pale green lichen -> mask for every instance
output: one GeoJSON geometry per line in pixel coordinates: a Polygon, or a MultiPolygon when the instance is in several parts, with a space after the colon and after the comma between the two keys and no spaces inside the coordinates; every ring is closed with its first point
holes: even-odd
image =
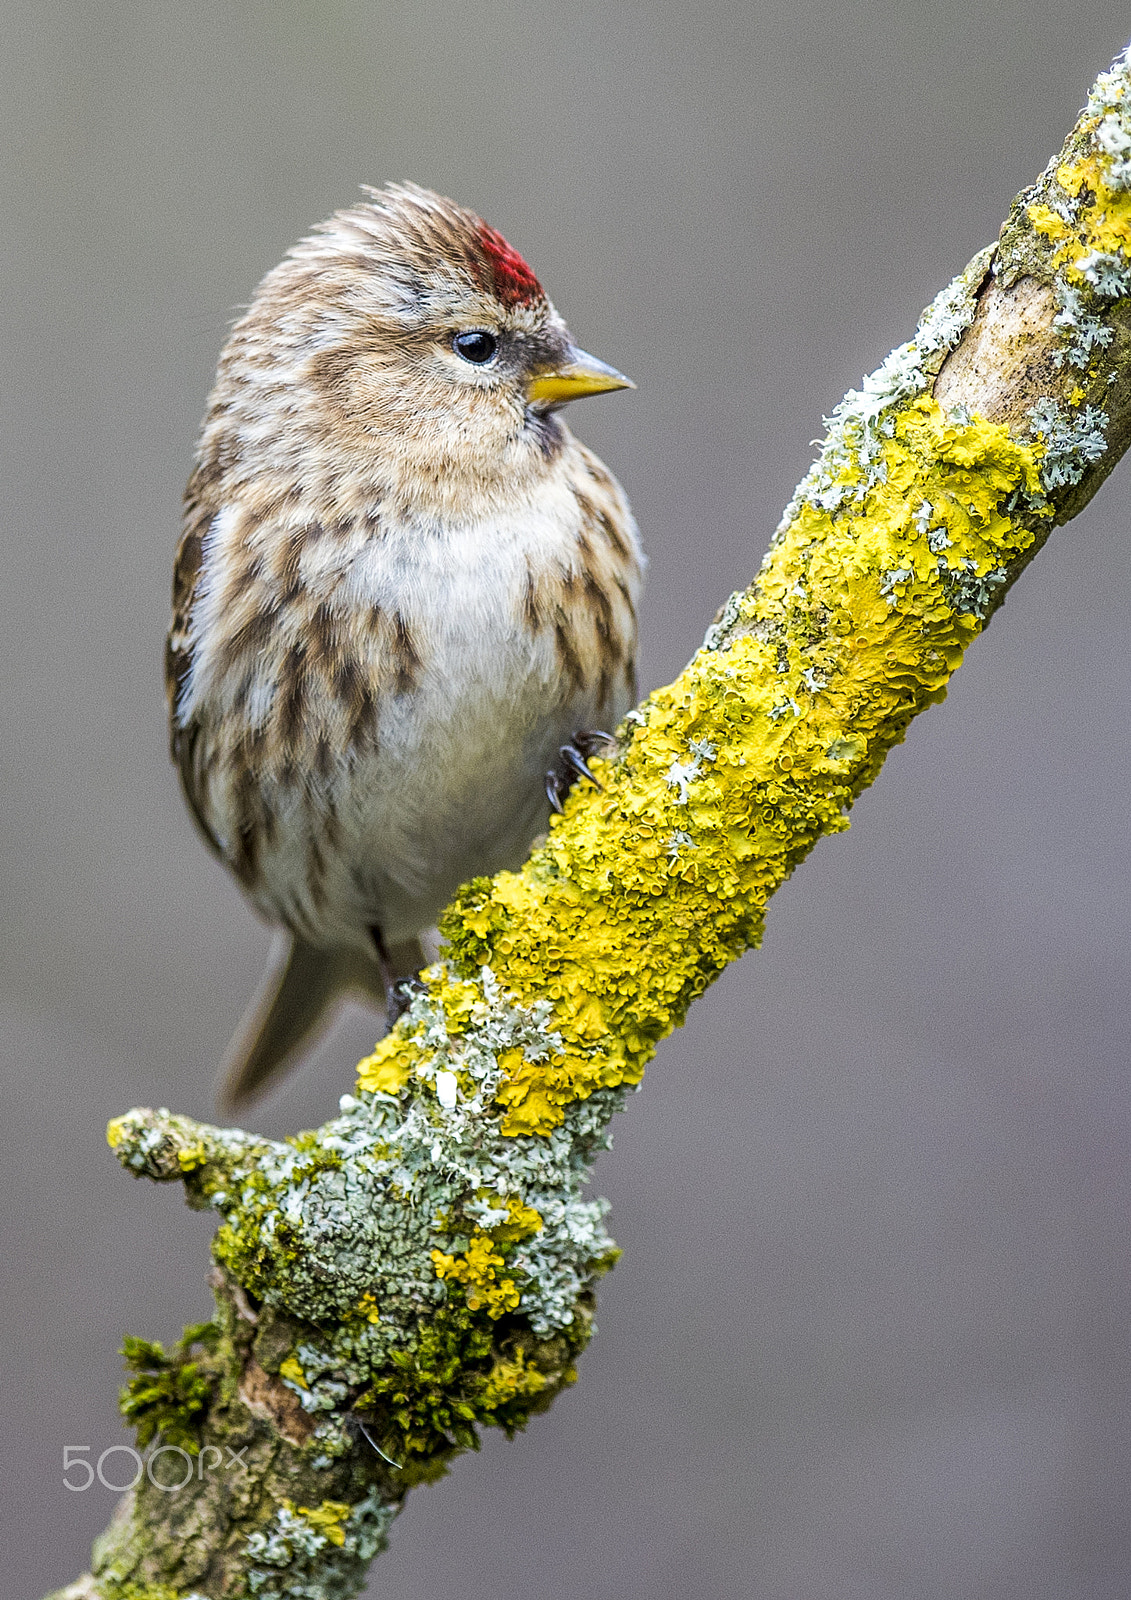
{"type": "Polygon", "coordinates": [[[1074,414],[1066,414],[1055,400],[1045,399],[1029,410],[1029,417],[1033,435],[1042,441],[1041,476],[1042,485],[1049,490],[1080,483],[1089,465],[1100,459],[1107,447],[1106,433],[1110,420],[1105,412],[1089,405],[1074,414]]]}
{"type": "Polygon", "coordinates": [[[318,1508],[301,1507],[287,1501],[280,1505],[268,1530],[254,1532],[247,1538],[247,1593],[256,1600],[350,1600],[363,1588],[368,1562],[388,1544],[388,1530],[396,1510],[380,1500],[375,1491],[353,1507],[341,1502],[323,1501],[318,1508]]]}
{"type": "Polygon", "coordinates": [[[551,1051],[557,1037],[545,1029],[550,1003],[528,1008],[506,1004],[489,970],[470,986],[442,966],[431,971],[437,990],[418,995],[407,1018],[416,1073],[404,1062],[392,1073],[376,1057],[364,1064],[358,1095],[342,1097],[341,1115],[319,1132],[317,1151],[309,1134],[291,1142],[247,1141],[161,1113],[132,1113],[112,1129],[119,1155],[134,1170],[182,1176],[196,1202],[213,1205],[224,1217],[213,1247],[217,1260],[261,1302],[301,1321],[306,1332],[272,1368],[316,1423],[310,1446],[332,1461],[353,1447],[355,1414],[370,1418],[378,1452],[403,1466],[410,1482],[456,1449],[474,1445],[477,1424],[514,1429],[573,1377],[572,1361],[591,1335],[591,1286],[616,1256],[602,1223],[606,1205],[580,1195],[593,1155],[608,1144],[607,1124],[621,1097],[609,1090],[575,1106],[551,1139],[504,1138],[493,1110],[507,1062],[551,1051]],[[184,1172],[178,1154],[186,1146],[203,1146],[205,1159],[184,1172]],[[381,1381],[391,1370],[398,1378],[392,1389],[381,1381]]]}

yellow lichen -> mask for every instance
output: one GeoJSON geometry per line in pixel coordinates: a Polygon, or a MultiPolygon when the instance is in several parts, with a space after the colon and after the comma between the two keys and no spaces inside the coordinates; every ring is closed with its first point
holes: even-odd
{"type": "Polygon", "coordinates": [[[412,1069],[412,1059],[401,1040],[399,1049],[390,1049],[391,1034],[380,1042],[372,1054],[361,1061],[358,1067],[358,1085],[362,1090],[393,1095],[399,1094],[409,1079],[412,1069]]]}
{"type": "Polygon", "coordinates": [[[297,1506],[285,1499],[282,1503],[295,1515],[302,1518],[307,1524],[338,1548],[345,1544],[345,1530],[343,1525],[350,1515],[351,1507],[348,1503],[325,1500],[316,1508],[297,1506]]]}
{"type": "MultiPolygon", "coordinates": [[[[505,1201],[507,1220],[487,1230],[475,1225],[465,1253],[449,1254],[437,1249],[432,1249],[431,1256],[438,1278],[466,1286],[468,1307],[473,1311],[484,1309],[495,1319],[519,1306],[520,1292],[513,1277],[499,1275],[505,1267],[505,1255],[516,1243],[540,1231],[544,1223],[536,1208],[527,1205],[517,1196],[509,1196],[505,1201]]],[[[497,1198],[481,1191],[476,1197],[480,1200],[493,1201],[497,1198]]],[[[451,1226],[451,1218],[438,1218],[438,1223],[446,1227],[451,1226]]]]}
{"type": "Polygon", "coordinates": [[[1034,202],[1027,207],[1027,213],[1031,222],[1038,232],[1052,241],[1058,243],[1067,239],[1072,235],[1066,220],[1044,202],[1034,202]]]}
{"type": "Polygon", "coordinates": [[[518,1196],[511,1196],[505,1201],[509,1220],[490,1229],[492,1240],[505,1251],[522,1240],[543,1230],[543,1220],[536,1208],[525,1204],[518,1196]]]}
{"type": "MultiPolygon", "coordinates": [[[[925,395],[895,414],[876,483],[835,514],[805,502],[744,603],[735,635],[726,651],[702,650],[677,682],[651,696],[623,763],[596,763],[602,790],[580,784],[525,869],[465,889],[446,926],[456,958],[468,969],[485,960],[520,1004],[548,996],[563,1048],[535,1061],[512,1049],[499,1055],[504,1133],[546,1133],[562,1120],[564,1106],[600,1086],[637,1082],[657,1042],[681,1020],[688,1004],[730,960],[761,938],[765,902],[821,834],[847,827],[845,812],[919,709],[941,696],[967,645],[978,634],[997,575],[1032,543],[1033,535],[1006,507],[1020,493],[1039,498],[1041,446],[1019,443],[998,423],[950,418],[925,395]]],[[[408,1042],[393,1036],[384,1045],[394,1059],[408,1042]]]]}
{"type": "Polygon", "coordinates": [[[202,1140],[197,1140],[191,1145],[179,1150],[176,1155],[181,1172],[187,1173],[205,1165],[207,1161],[207,1153],[202,1140]]]}
{"type": "Polygon", "coordinates": [[[1075,201],[1084,196],[1087,201],[1072,221],[1044,202],[1029,204],[1027,214],[1037,232],[1057,246],[1050,263],[1053,270],[1063,269],[1068,280],[1080,286],[1087,281],[1078,264],[1093,253],[1131,255],[1131,191],[1109,184],[1110,161],[1095,139],[1104,117],[1097,114],[1085,119],[1079,126],[1079,151],[1056,169],[1056,180],[1063,193],[1075,201]]]}
{"type": "Polygon", "coordinates": [[[475,1006],[483,1001],[477,985],[467,982],[453,981],[443,965],[426,970],[425,977],[435,982],[435,994],[443,1010],[446,1028],[450,1036],[458,1037],[464,1033],[470,1023],[475,1006]]]}
{"type": "Polygon", "coordinates": [[[520,1293],[513,1278],[499,1276],[500,1269],[504,1269],[505,1261],[489,1234],[477,1228],[465,1253],[457,1255],[434,1249],[430,1253],[437,1275],[441,1279],[466,1286],[468,1307],[472,1310],[485,1309],[493,1319],[518,1308],[520,1293]]]}
{"type": "Polygon", "coordinates": [[[309,1390],[309,1385],[302,1367],[296,1356],[292,1354],[285,1359],[279,1366],[279,1376],[305,1390],[309,1390]]]}
{"type": "Polygon", "coordinates": [[[379,1324],[381,1317],[378,1302],[373,1294],[367,1292],[358,1303],[357,1311],[359,1316],[363,1317],[373,1325],[379,1324]]]}
{"type": "MultiPolygon", "coordinates": [[[[531,1396],[545,1389],[546,1381],[544,1374],[528,1362],[524,1353],[520,1347],[512,1358],[500,1358],[493,1363],[478,1399],[485,1410],[496,1410],[517,1398],[531,1396]]],[[[566,1369],[565,1381],[570,1383],[573,1369],[566,1369]]]]}
{"type": "MultiPolygon", "coordinates": [[[[358,1085],[362,1090],[397,1095],[404,1089],[417,1066],[428,1061],[427,1052],[412,1041],[406,1039],[402,1033],[387,1035],[358,1066],[358,1085]]],[[[425,969],[421,975],[442,1008],[446,1030],[451,1038],[459,1038],[470,1024],[475,1006],[482,1005],[482,994],[476,984],[453,979],[444,963],[425,969]]]]}

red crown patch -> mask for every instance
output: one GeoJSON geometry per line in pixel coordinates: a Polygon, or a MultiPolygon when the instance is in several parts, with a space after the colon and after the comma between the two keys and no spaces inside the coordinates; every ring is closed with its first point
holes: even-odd
{"type": "Polygon", "coordinates": [[[479,229],[479,241],[492,270],[494,292],[505,305],[520,304],[541,296],[543,292],[540,283],[527,263],[499,232],[484,222],[479,229]]]}

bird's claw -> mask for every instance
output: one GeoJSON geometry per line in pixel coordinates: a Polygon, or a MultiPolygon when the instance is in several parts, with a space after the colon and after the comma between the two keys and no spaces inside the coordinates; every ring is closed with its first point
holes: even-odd
{"type": "Polygon", "coordinates": [[[592,772],[582,752],[575,743],[571,742],[560,747],[559,754],[568,768],[572,769],[575,774],[586,778],[600,790],[600,784],[592,772]]]}
{"type": "Polygon", "coordinates": [[[585,777],[599,790],[603,787],[590,769],[587,759],[603,746],[613,743],[612,736],[600,729],[575,733],[572,740],[559,748],[560,765],[546,772],[546,794],[552,808],[560,814],[563,810],[563,801],[578,776],[585,777]]]}

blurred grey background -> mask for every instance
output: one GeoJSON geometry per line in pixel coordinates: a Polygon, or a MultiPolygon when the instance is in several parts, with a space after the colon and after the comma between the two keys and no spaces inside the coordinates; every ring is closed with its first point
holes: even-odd
{"type": "MultiPolygon", "coordinates": [[[[408,176],[477,207],[528,256],[583,343],[636,378],[638,393],[580,406],[570,419],[627,484],[653,560],[642,634],[646,686],[676,674],[727,592],[749,580],[831,406],[913,328],[917,312],[998,228],[1013,196],[1056,151],[1092,81],[1131,35],[1131,11],[1104,0],[808,0],[687,4],[321,0],[186,5],[154,0],[7,0],[0,57],[3,576],[0,585],[3,1159],[2,1598],[32,1600],[81,1571],[115,1496],[63,1488],[63,1446],[126,1443],[115,1409],[123,1331],[169,1338],[206,1311],[207,1219],[121,1174],[103,1142],[106,1119],[139,1102],[211,1116],[213,1069],[262,967],[268,936],[194,837],[166,759],[160,659],[181,490],[225,326],[287,245],[368,182],[408,176]]],[[[596,1174],[626,1256],[601,1291],[600,1329],[575,1388],[513,1444],[493,1435],[442,1484],[413,1493],[369,1594],[471,1600],[1097,1600],[1131,1594],[1127,1378],[1131,971],[1131,568],[1126,463],[1083,517],[1056,535],[955,680],[948,702],[915,725],[842,837],[825,841],[771,906],[765,949],[730,970],[659,1054],[596,1174]]],[[[373,1023],[355,1012],[253,1124],[278,1134],[323,1120],[372,1041],[373,1023]]]]}

